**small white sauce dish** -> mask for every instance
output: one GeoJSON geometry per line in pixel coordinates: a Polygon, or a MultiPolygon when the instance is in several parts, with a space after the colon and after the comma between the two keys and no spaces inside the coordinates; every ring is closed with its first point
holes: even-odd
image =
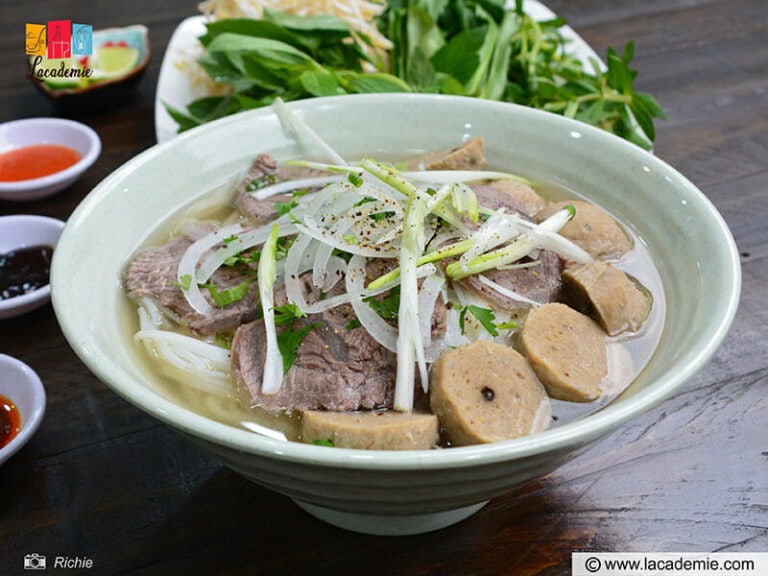
{"type": "MultiPolygon", "coordinates": [[[[49,245],[55,249],[65,223],[60,220],[48,217],[31,215],[12,215],[0,217],[0,254],[6,254],[15,250],[41,245],[49,245]]],[[[0,319],[8,318],[20,315],[40,307],[47,303],[50,298],[50,284],[46,285],[22,295],[0,300],[0,319]]]]}
{"type": "Polygon", "coordinates": [[[0,449],[0,466],[29,441],[37,430],[43,418],[46,405],[46,394],[42,383],[38,375],[29,366],[17,359],[4,354],[0,354],[0,394],[9,400],[15,405],[19,412],[21,422],[20,431],[7,445],[0,449]]]}
{"type": "Polygon", "coordinates": [[[81,123],[70,120],[57,118],[31,118],[12,121],[0,124],[0,154],[22,147],[43,144],[66,146],[78,152],[81,157],[77,163],[61,171],[42,177],[17,181],[0,181],[0,199],[14,201],[29,201],[44,198],[63,190],[75,181],[96,161],[101,151],[101,142],[97,133],[89,127],[81,123]]]}

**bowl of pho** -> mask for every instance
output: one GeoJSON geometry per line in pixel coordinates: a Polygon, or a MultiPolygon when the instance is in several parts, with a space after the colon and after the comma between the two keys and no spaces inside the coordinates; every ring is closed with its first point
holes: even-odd
{"type": "Polygon", "coordinates": [[[611,135],[560,116],[508,104],[446,96],[392,94],[333,97],[273,105],[196,128],[135,157],[100,183],[69,218],[52,264],[52,301],[66,338],[91,371],[118,394],[165,423],[225,465],[257,483],[288,496],[309,513],[340,527],[373,534],[412,534],[441,528],[467,518],[490,500],[550,472],[601,437],[662,402],[701,368],[724,338],[737,308],[740,285],[738,257],[730,232],[712,204],[687,179],[657,157],[611,135]]]}

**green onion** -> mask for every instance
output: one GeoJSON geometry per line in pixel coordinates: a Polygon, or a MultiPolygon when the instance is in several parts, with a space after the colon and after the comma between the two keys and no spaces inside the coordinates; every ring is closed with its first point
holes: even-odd
{"type": "MultiPolygon", "coordinates": [[[[527,235],[522,235],[516,240],[500,249],[480,255],[467,263],[455,262],[448,265],[445,270],[447,275],[452,279],[457,280],[492,269],[512,263],[526,256],[538,247],[535,241],[527,235]]],[[[545,230],[556,231],[562,228],[575,214],[575,207],[568,205],[551,216],[539,225],[545,230]]]]}
{"type": "Polygon", "coordinates": [[[258,280],[262,311],[265,327],[267,346],[267,351],[262,378],[262,394],[274,394],[278,392],[282,382],[283,374],[283,360],[278,344],[275,321],[273,288],[276,277],[276,264],[275,255],[279,231],[278,224],[273,224],[270,234],[263,246],[258,267],[258,280]]]}

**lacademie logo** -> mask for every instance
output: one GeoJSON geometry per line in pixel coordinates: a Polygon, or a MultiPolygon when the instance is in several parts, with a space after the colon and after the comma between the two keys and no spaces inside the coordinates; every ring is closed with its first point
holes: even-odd
{"type": "Polygon", "coordinates": [[[73,23],[69,20],[55,20],[44,24],[26,23],[26,53],[29,57],[29,73],[32,78],[41,82],[48,78],[90,78],[94,71],[87,66],[88,58],[92,53],[93,49],[92,44],[93,30],[91,25],[73,23]],[[44,59],[53,60],[60,60],[58,67],[42,66],[44,59]]]}

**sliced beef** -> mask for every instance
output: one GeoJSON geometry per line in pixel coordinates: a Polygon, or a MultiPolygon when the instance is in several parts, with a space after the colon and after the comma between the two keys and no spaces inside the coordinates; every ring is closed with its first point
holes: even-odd
{"type": "Polygon", "coordinates": [[[429,393],[431,408],[438,417],[448,439],[454,447],[507,440],[545,429],[549,425],[550,403],[545,390],[537,380],[524,357],[510,347],[487,341],[479,340],[472,344],[451,350],[441,355],[433,367],[429,393]]]}
{"type": "Polygon", "coordinates": [[[546,201],[532,188],[526,184],[512,180],[501,179],[487,182],[470,183],[470,186],[475,193],[479,205],[492,210],[497,210],[505,207],[507,213],[517,212],[526,216],[532,217],[546,206],[546,201]]]}
{"type": "Polygon", "coordinates": [[[484,148],[484,138],[476,137],[460,145],[427,153],[407,160],[408,169],[415,170],[479,170],[485,165],[484,148]]]}
{"type": "Polygon", "coordinates": [[[177,284],[177,270],[180,259],[189,246],[197,239],[192,236],[186,235],[172,239],[162,246],[142,250],[126,269],[125,278],[128,297],[134,299],[151,298],[162,308],[168,311],[181,323],[188,326],[194,333],[202,336],[234,331],[241,323],[251,321],[257,317],[258,303],[258,290],[255,276],[246,273],[242,270],[222,268],[215,273],[210,281],[222,290],[238,285],[246,278],[253,278],[246,297],[224,308],[218,308],[208,294],[203,291],[213,309],[210,315],[200,315],[188,304],[181,289],[177,284]]]}
{"type": "Polygon", "coordinates": [[[568,296],[568,301],[585,314],[592,316],[601,324],[608,334],[615,335],[625,332],[639,330],[650,313],[652,303],[650,294],[622,271],[608,262],[595,261],[588,264],[574,267],[565,271],[564,278],[568,296]]]}
{"type": "MultiPolygon", "coordinates": [[[[270,221],[276,217],[275,205],[279,203],[289,203],[292,198],[292,194],[278,194],[262,200],[256,199],[249,193],[270,184],[283,181],[304,179],[327,175],[326,172],[307,168],[280,166],[269,154],[259,154],[254,161],[236,189],[235,207],[247,220],[255,225],[260,225],[270,221]]],[[[309,191],[316,191],[322,187],[312,187],[309,191]]]]}
{"type": "Polygon", "coordinates": [[[553,303],[531,309],[520,333],[520,342],[523,353],[531,364],[536,375],[552,398],[576,402],[587,402],[595,400],[602,394],[601,382],[607,373],[607,352],[603,331],[593,320],[563,304],[553,303]]]}
{"type": "MultiPolygon", "coordinates": [[[[541,250],[537,259],[539,263],[528,267],[504,269],[493,269],[483,273],[487,278],[505,288],[523,296],[528,299],[541,304],[556,301],[560,298],[562,279],[563,262],[557,254],[548,250],[541,250]]],[[[477,276],[470,276],[459,281],[462,285],[469,288],[488,301],[501,309],[512,310],[530,307],[530,303],[526,303],[498,292],[480,281],[477,276]]]]}
{"type": "MultiPolygon", "coordinates": [[[[438,340],[444,336],[447,328],[446,313],[446,305],[442,295],[438,295],[432,315],[430,327],[432,340],[438,340]]],[[[366,264],[366,284],[390,272],[398,266],[398,260],[393,258],[370,258],[366,264]]],[[[386,293],[373,297],[378,300],[383,300],[389,293],[386,293]]],[[[393,319],[391,323],[395,327],[398,323],[393,319]]],[[[423,279],[418,281],[419,287],[423,284],[423,279]]]]}
{"type": "Polygon", "coordinates": [[[330,441],[334,447],[343,448],[379,450],[424,450],[434,448],[439,441],[439,426],[437,417],[433,414],[419,413],[403,413],[391,411],[341,413],[321,411],[306,411],[302,413],[301,428],[301,437],[304,442],[311,443],[318,441],[330,441]]]}
{"type": "MultiPolygon", "coordinates": [[[[343,305],[320,314],[310,315],[294,322],[294,330],[310,324],[320,325],[311,330],[298,348],[295,362],[284,378],[279,393],[272,395],[261,394],[261,383],[266,350],[265,329],[262,321],[255,321],[240,327],[236,333],[232,345],[233,370],[238,384],[247,391],[253,403],[273,412],[293,409],[343,411],[383,409],[392,406],[396,363],[396,356],[373,339],[363,327],[350,328],[350,322],[356,318],[350,305],[343,305]]],[[[311,291],[315,299],[319,296],[311,283],[311,274],[305,274],[302,279],[307,291],[311,291]]]]}
{"type": "Polygon", "coordinates": [[[590,254],[593,258],[600,259],[618,257],[632,249],[631,240],[612,217],[598,206],[581,201],[562,201],[550,205],[537,214],[537,220],[542,221],[569,204],[575,207],[576,211],[575,217],[558,232],[563,236],[578,245],[590,254]]]}

